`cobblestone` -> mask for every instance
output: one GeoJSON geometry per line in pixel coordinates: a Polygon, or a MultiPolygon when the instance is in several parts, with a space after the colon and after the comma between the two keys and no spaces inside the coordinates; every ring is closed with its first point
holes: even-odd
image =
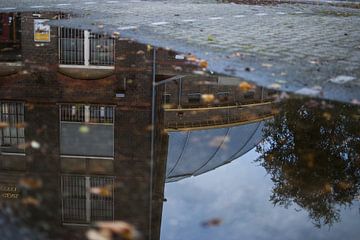
{"type": "Polygon", "coordinates": [[[295,4],[283,4],[275,6],[263,6],[208,3],[204,0],[199,3],[186,3],[135,1],[106,1],[102,2],[94,1],[83,2],[59,0],[27,2],[15,0],[11,2],[0,1],[0,11],[15,11],[7,8],[15,8],[23,10],[42,5],[42,9],[58,9],[86,13],[86,17],[81,19],[72,19],[70,24],[76,26],[96,28],[97,24],[105,24],[105,30],[114,31],[120,31],[122,36],[130,37],[142,42],[164,47],[168,47],[183,52],[191,52],[200,57],[208,60],[210,69],[217,72],[237,76],[267,87],[280,77],[285,81],[281,89],[295,91],[307,86],[321,86],[323,97],[348,101],[355,99],[360,99],[360,91],[358,87],[360,79],[360,10],[323,5],[295,4]],[[355,78],[343,86],[334,86],[330,79],[343,75],[355,78]],[[250,66],[256,70],[250,73],[243,69],[250,66]],[[271,63],[273,67],[262,67],[262,63],[271,63]],[[237,57],[237,53],[241,53],[241,58],[237,57]]]}

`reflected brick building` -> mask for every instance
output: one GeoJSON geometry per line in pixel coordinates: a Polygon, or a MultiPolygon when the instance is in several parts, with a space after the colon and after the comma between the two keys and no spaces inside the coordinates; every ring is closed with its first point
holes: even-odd
{"type": "Polygon", "coordinates": [[[200,76],[191,73],[202,68],[173,51],[152,48],[152,47],[102,33],[62,27],[51,27],[48,32],[44,22],[36,20],[64,18],[65,14],[48,12],[40,13],[23,12],[19,13],[1,13],[0,52],[0,135],[1,141],[0,154],[1,185],[0,189],[2,199],[22,198],[17,186],[20,179],[29,174],[39,176],[43,182],[43,192],[52,193],[41,201],[54,207],[55,221],[61,225],[80,226],[96,221],[109,220],[125,220],[136,226],[143,234],[146,239],[159,239],[169,136],[168,131],[186,131],[235,126],[239,124],[267,119],[272,116],[271,93],[261,88],[242,89],[229,83],[232,79],[205,74],[200,76]],[[35,39],[38,32],[43,40],[35,39]]]}

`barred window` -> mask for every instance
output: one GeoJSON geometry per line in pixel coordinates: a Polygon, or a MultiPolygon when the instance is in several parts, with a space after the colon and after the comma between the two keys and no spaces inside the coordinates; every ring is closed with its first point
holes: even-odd
{"type": "Polygon", "coordinates": [[[65,28],[59,28],[59,44],[60,64],[72,65],[99,66],[113,66],[115,57],[115,39],[111,37],[104,35],[92,33],[86,30],[75,29],[65,28]]]}
{"type": "Polygon", "coordinates": [[[61,28],[60,33],[59,39],[60,55],[60,63],[63,64],[84,65],[84,31],[82,31],[74,29],[65,28],[61,28]]]}
{"type": "Polygon", "coordinates": [[[60,104],[60,152],[62,157],[91,157],[113,159],[114,155],[114,106],[104,105],[67,104],[60,104]]]}
{"type": "Polygon", "coordinates": [[[113,65],[114,63],[114,56],[115,42],[113,38],[110,38],[106,36],[92,33],[91,35],[90,33],[90,65],[113,65]]]}
{"type": "Polygon", "coordinates": [[[105,176],[88,176],[66,175],[61,176],[62,202],[62,215],[63,223],[78,223],[87,224],[93,221],[106,220],[113,220],[114,204],[114,177],[105,176]]]}
{"type": "Polygon", "coordinates": [[[60,107],[60,120],[64,122],[78,122],[101,123],[114,123],[114,106],[98,105],[94,105],[72,104],[62,104],[60,107]]]}
{"type": "Polygon", "coordinates": [[[24,152],[24,147],[22,146],[25,142],[24,127],[24,103],[18,102],[0,102],[0,119],[2,126],[0,129],[1,149],[2,152],[24,152]]]}

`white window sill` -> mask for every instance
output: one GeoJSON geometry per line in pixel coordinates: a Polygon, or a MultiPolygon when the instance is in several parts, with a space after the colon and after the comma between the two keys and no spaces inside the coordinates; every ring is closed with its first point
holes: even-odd
{"type": "Polygon", "coordinates": [[[100,69],[109,70],[114,70],[115,68],[115,66],[105,66],[89,65],[77,65],[63,64],[59,64],[59,68],[66,68],[83,69],[97,69],[102,70],[100,69]]]}
{"type": "Polygon", "coordinates": [[[61,158],[73,158],[88,159],[94,159],[109,160],[114,160],[114,157],[109,157],[93,156],[87,156],[71,155],[60,155],[61,158]]]}

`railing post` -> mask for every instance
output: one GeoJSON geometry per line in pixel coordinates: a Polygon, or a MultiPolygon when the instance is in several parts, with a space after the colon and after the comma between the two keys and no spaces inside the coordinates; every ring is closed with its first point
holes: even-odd
{"type": "Polygon", "coordinates": [[[91,219],[90,220],[91,216],[90,218],[91,212],[91,199],[90,199],[91,197],[90,192],[91,188],[90,183],[90,177],[88,176],[85,177],[86,194],[86,222],[89,223],[91,219]]]}
{"type": "Polygon", "coordinates": [[[90,64],[90,32],[87,30],[85,30],[84,33],[84,64],[85,66],[89,66],[90,64]]]}

